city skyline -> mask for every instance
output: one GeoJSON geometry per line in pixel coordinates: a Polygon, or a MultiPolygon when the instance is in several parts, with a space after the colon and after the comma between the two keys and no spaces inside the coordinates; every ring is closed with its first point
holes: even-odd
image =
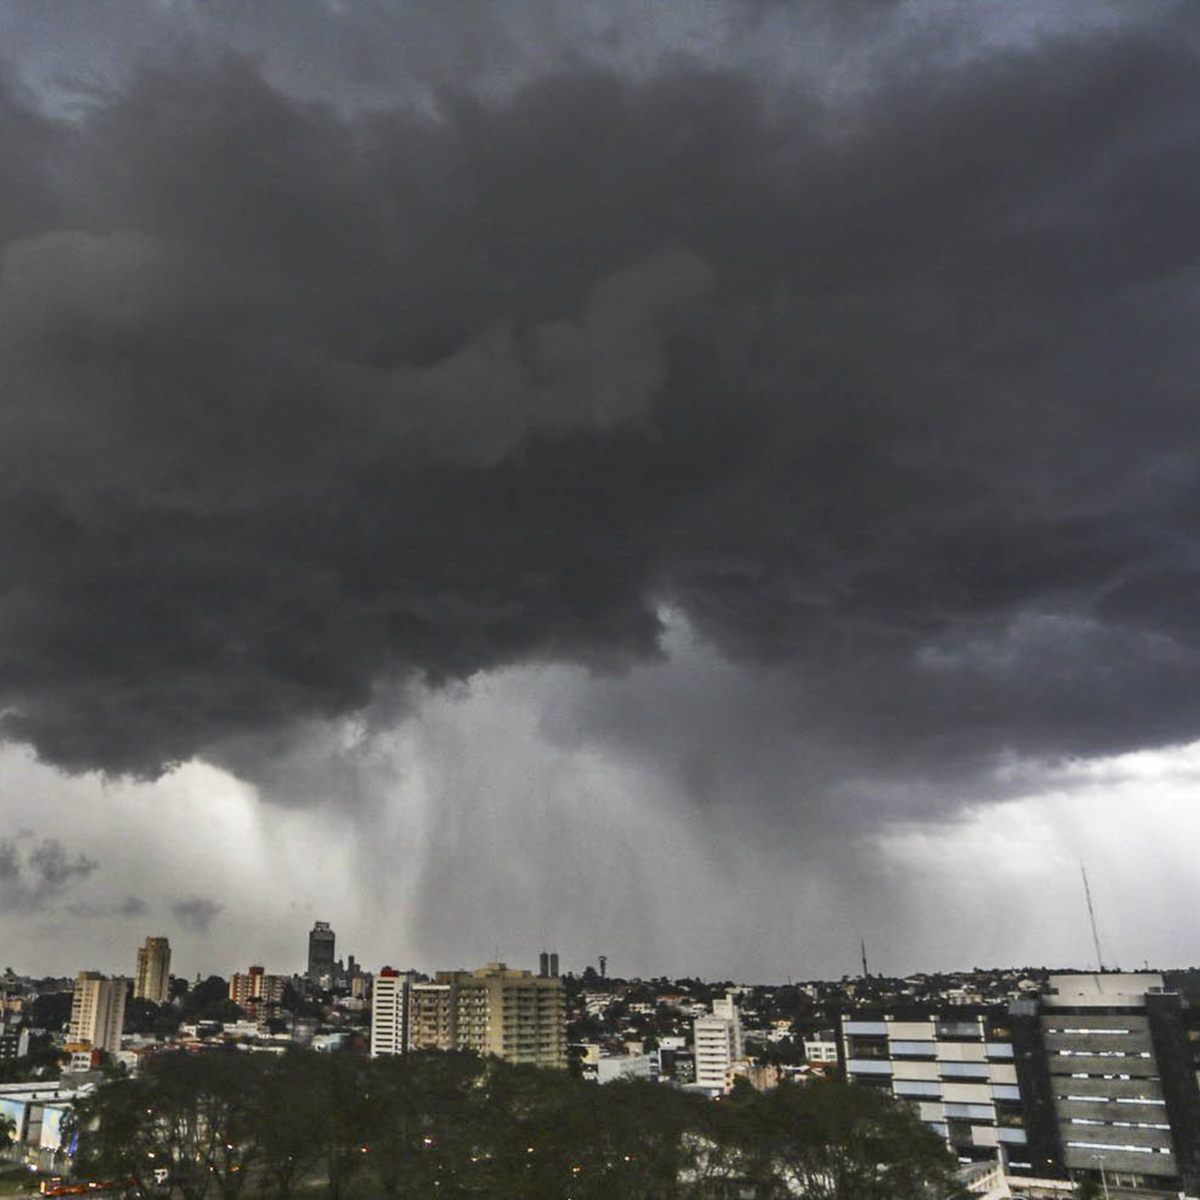
{"type": "Polygon", "coordinates": [[[63,3],[14,0],[0,8],[0,144],[12,183],[0,205],[0,934],[15,968],[132,971],[135,946],[152,930],[188,974],[304,968],[304,932],[323,919],[365,965],[522,963],[555,946],[566,970],[608,954],[614,975],[834,978],[857,972],[861,938],[880,973],[1007,963],[1098,966],[1079,870],[1087,864],[1105,966],[1200,962],[1187,912],[1199,904],[1200,642],[1198,622],[1200,440],[1193,427],[1200,10],[1186,3],[903,0],[485,3],[63,3]]]}

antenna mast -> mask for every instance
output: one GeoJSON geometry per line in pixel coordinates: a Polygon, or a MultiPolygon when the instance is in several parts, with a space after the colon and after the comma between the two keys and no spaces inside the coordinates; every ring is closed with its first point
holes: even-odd
{"type": "Polygon", "coordinates": [[[861,939],[862,968],[863,970],[863,978],[870,978],[869,974],[865,944],[865,939],[861,939]]]}
{"type": "Polygon", "coordinates": [[[1081,870],[1087,906],[1093,937],[1099,973],[1104,973],[1105,969],[1102,958],[1100,943],[1094,909],[1086,868],[1081,861],[1081,870]]]}

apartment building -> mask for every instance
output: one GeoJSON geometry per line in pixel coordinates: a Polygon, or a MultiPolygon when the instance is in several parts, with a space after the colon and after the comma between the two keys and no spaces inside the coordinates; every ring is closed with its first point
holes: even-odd
{"type": "Polygon", "coordinates": [[[729,1092],[733,1086],[735,1065],[744,1058],[744,1042],[739,1013],[733,995],[713,999],[711,1014],[699,1016],[693,1021],[693,1042],[695,1069],[695,1087],[711,1091],[729,1092]]]}
{"type": "Polygon", "coordinates": [[[437,972],[437,983],[449,986],[452,1011],[452,1035],[455,1048],[473,1050],[485,1055],[494,1055],[506,1061],[562,1069],[566,1068],[565,1000],[562,978],[535,976],[530,971],[510,968],[504,962],[495,962],[474,971],[437,972]]]}
{"type": "Polygon", "coordinates": [[[123,977],[109,979],[97,972],[80,971],[75,982],[69,1031],[68,1043],[114,1054],[119,1051],[126,1002],[127,980],[123,977]]]}
{"type": "Polygon", "coordinates": [[[288,980],[283,976],[267,974],[262,965],[252,965],[246,973],[235,973],[229,980],[229,999],[256,1016],[260,1011],[281,1005],[288,980]]]}
{"type": "Polygon", "coordinates": [[[375,978],[372,995],[371,1056],[404,1054],[410,1051],[425,1049],[449,1050],[455,1048],[452,994],[451,985],[419,981],[413,972],[403,973],[386,966],[375,978]]]}
{"type": "Polygon", "coordinates": [[[160,1005],[168,1002],[169,996],[171,952],[168,937],[146,937],[144,946],[137,950],[133,995],[135,999],[143,999],[160,1005]]]}
{"type": "Polygon", "coordinates": [[[398,1054],[425,1048],[471,1050],[512,1062],[559,1068],[566,1067],[565,1006],[562,979],[509,968],[503,963],[493,963],[474,971],[441,971],[434,983],[419,981],[413,976],[385,967],[375,979],[372,1001],[371,1055],[398,1054]]]}

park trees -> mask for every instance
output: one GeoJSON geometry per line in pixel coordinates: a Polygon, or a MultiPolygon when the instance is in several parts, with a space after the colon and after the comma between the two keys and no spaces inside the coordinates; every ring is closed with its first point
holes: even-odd
{"type": "Polygon", "coordinates": [[[803,1196],[807,1200],[926,1200],[931,1195],[951,1195],[955,1165],[939,1137],[921,1122],[913,1109],[876,1089],[837,1082],[785,1084],[768,1093],[749,1095],[726,1105],[714,1130],[728,1169],[757,1185],[761,1197],[803,1196]]]}
{"type": "Polygon", "coordinates": [[[259,1105],[265,1093],[263,1063],[232,1051],[196,1056],[180,1052],[159,1056],[137,1076],[113,1078],[80,1104],[76,1119],[81,1133],[80,1170],[105,1177],[133,1178],[144,1191],[151,1188],[158,1170],[168,1170],[171,1189],[184,1200],[202,1200],[214,1193],[224,1200],[237,1200],[244,1190],[258,1149],[259,1105]]]}
{"type": "Polygon", "coordinates": [[[80,1108],[81,1168],[91,1174],[132,1179],[149,1192],[156,1167],[169,1169],[168,1191],[179,1200],[285,1200],[299,1191],[344,1200],[350,1197],[523,1197],[527,1200],[702,1200],[726,1194],[730,1181],[753,1188],[759,1200],[920,1200],[950,1195],[954,1162],[910,1109],[875,1090],[836,1083],[787,1084],[763,1095],[746,1086],[718,1102],[645,1081],[590,1085],[562,1073],[436,1050],[372,1060],[353,1055],[294,1052],[278,1057],[228,1049],[195,1055],[163,1054],[136,1076],[106,1081],[80,1108]]]}

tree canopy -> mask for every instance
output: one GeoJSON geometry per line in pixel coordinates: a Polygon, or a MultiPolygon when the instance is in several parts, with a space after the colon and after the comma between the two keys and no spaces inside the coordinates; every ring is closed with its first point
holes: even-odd
{"type": "Polygon", "coordinates": [[[764,1095],[747,1088],[720,1102],[643,1081],[590,1085],[562,1073],[506,1064],[465,1053],[418,1052],[399,1059],[293,1052],[280,1057],[222,1050],[196,1055],[173,1053],[156,1056],[138,1076],[110,1080],[98,1089],[78,1110],[81,1174],[131,1178],[147,1193],[155,1188],[155,1169],[170,1172],[161,1193],[183,1200],[286,1200],[299,1192],[336,1198],[523,1197],[527,1200],[704,1200],[725,1195],[734,1180],[763,1200],[802,1195],[812,1200],[919,1200],[948,1195],[954,1163],[910,1110],[871,1090],[834,1083],[786,1085],[764,1095]]]}

